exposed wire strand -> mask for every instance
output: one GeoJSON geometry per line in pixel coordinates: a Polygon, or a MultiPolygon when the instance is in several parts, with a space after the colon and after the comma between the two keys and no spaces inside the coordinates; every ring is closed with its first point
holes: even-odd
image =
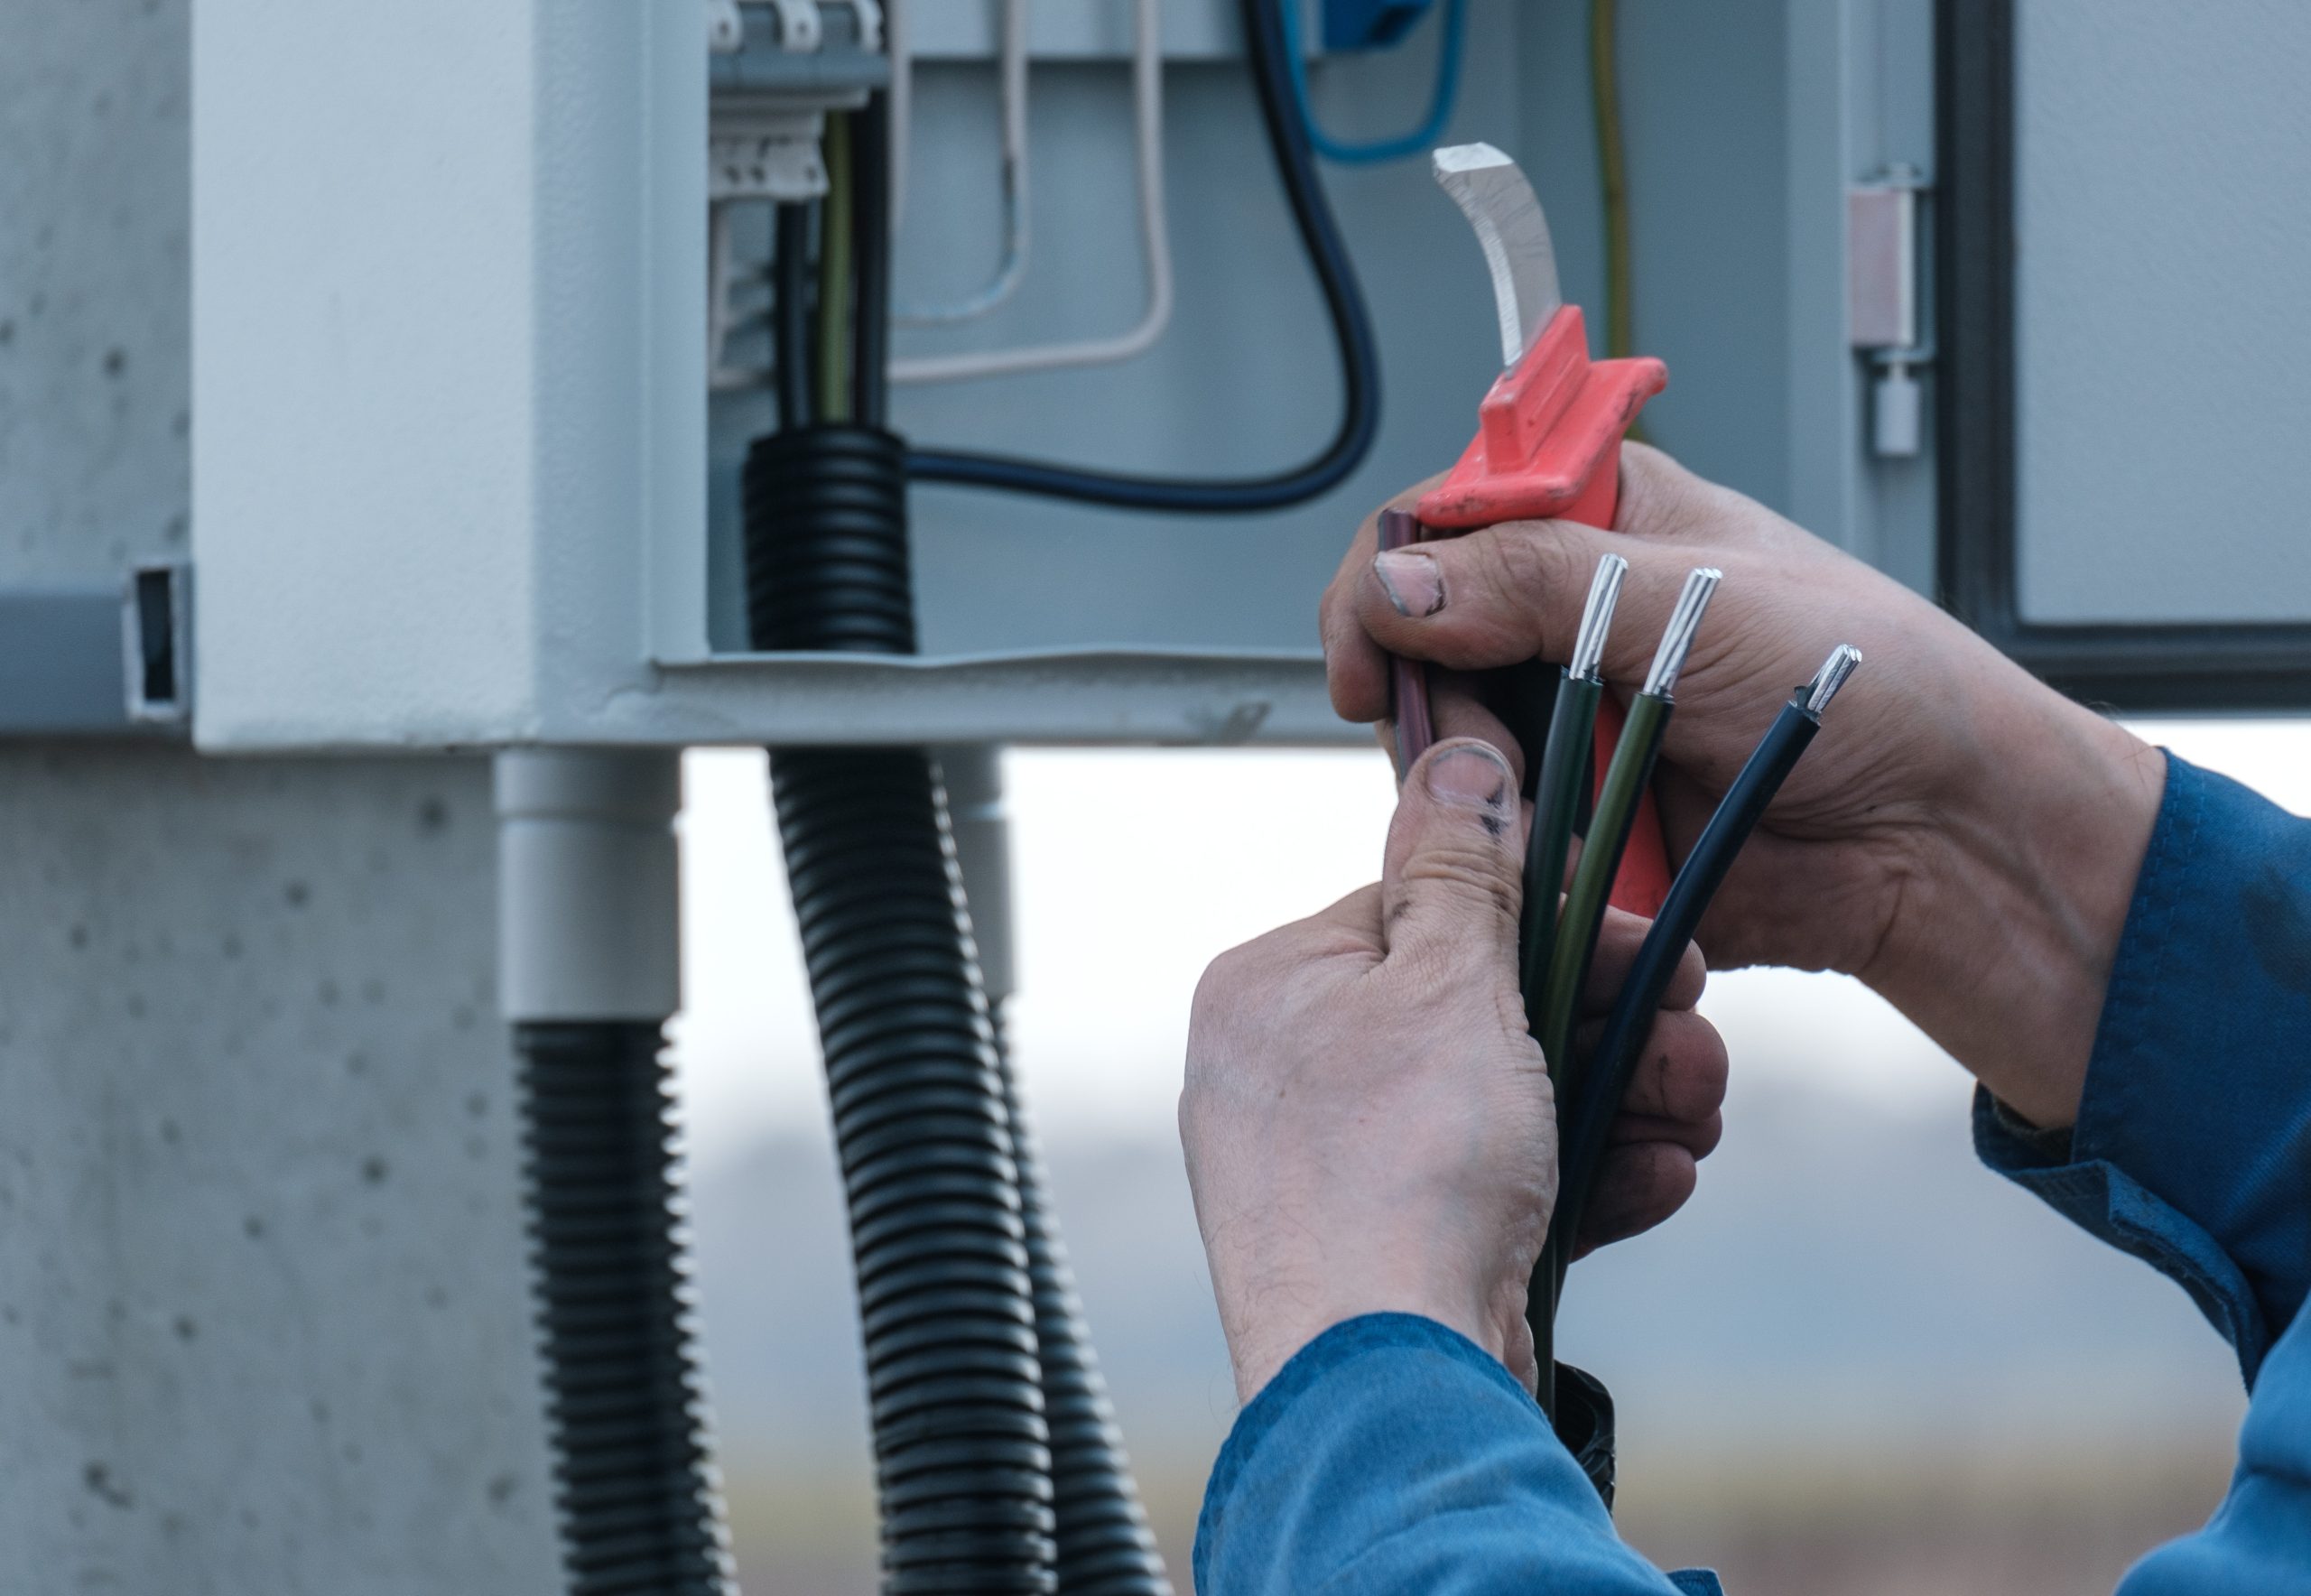
{"type": "Polygon", "coordinates": [[[889,362],[889,380],[901,385],[959,380],[1119,362],[1144,353],[1161,338],[1172,316],[1174,300],[1174,271],[1166,210],[1162,109],[1164,66],[1160,0],[1135,0],[1135,36],[1132,62],[1136,162],[1141,240],[1147,295],[1141,319],[1126,332],[1111,337],[942,356],[898,358],[889,362]]]}
{"type": "Polygon", "coordinates": [[[1642,690],[1647,695],[1674,698],[1675,688],[1708,604],[1723,575],[1715,568],[1696,568],[1689,572],[1670,620],[1663,635],[1642,690]]]}
{"type": "Polygon", "coordinates": [[[1429,106],[1419,125],[1402,135],[1364,142],[1336,139],[1320,125],[1314,114],[1298,25],[1298,5],[1288,1],[1282,10],[1287,62],[1295,107],[1314,153],[1336,163],[1354,165],[1380,164],[1425,153],[1440,140],[1449,125],[1457,98],[1463,46],[1465,0],[1443,0],[1439,32],[1439,60],[1429,106]]]}
{"type": "Polygon", "coordinates": [[[1572,677],[1597,681],[1603,652],[1620,590],[1629,565],[1621,555],[1608,553],[1599,559],[1566,668],[1572,677]]]}
{"type": "MultiPolygon", "coordinates": [[[[946,303],[905,303],[894,308],[893,321],[903,326],[948,325],[974,320],[988,314],[1011,298],[1024,281],[1029,261],[1028,18],[1026,0],[1003,0],[998,46],[1001,142],[1000,178],[1004,242],[997,270],[983,286],[961,299],[946,303]]],[[[909,103],[894,129],[894,160],[898,169],[891,182],[895,197],[904,187],[907,160],[903,132],[911,130],[912,69],[899,67],[900,47],[912,42],[902,22],[893,38],[894,93],[898,89],[898,75],[904,70],[909,103]]]]}

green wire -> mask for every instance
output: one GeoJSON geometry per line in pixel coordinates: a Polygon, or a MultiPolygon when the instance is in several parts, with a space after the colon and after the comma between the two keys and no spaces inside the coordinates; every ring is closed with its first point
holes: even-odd
{"type": "MultiPolygon", "coordinates": [[[[1639,693],[1631,701],[1622,732],[1606,773],[1548,956],[1536,1036],[1540,1041],[1553,1082],[1561,1137],[1578,1092],[1579,1067],[1572,1048],[1572,1032],[1610,895],[1640,801],[1647,787],[1673,702],[1666,697],[1639,693]]],[[[1527,903],[1535,869],[1546,867],[1535,854],[1550,840],[1537,836],[1545,812],[1536,805],[1553,799],[1552,776],[1560,786],[1569,781],[1563,770],[1552,773],[1551,759],[1570,770],[1568,793],[1576,799],[1601,686],[1595,682],[1579,685],[1568,677],[1552,723],[1536,795],[1536,841],[1527,853],[1527,903]],[[1586,687],[1582,734],[1558,747],[1571,689],[1586,687]]],[[[1528,1284],[1527,1313],[1540,1377],[1536,1397],[1545,1415],[1555,1422],[1554,1340],[1557,1270],[1545,1247],[1528,1284]]],[[[1555,877],[1561,880],[1573,803],[1563,803],[1566,839],[1556,843],[1555,877]]],[[[1523,951],[1528,959],[1545,935],[1527,914],[1523,951]]],[[[1533,1016],[1531,977],[1527,974],[1527,1020],[1533,1016]]]]}
{"type": "Polygon", "coordinates": [[[852,236],[849,120],[846,115],[828,116],[822,142],[828,189],[821,209],[817,314],[816,379],[818,413],[822,421],[849,420],[852,413],[846,356],[849,345],[849,292],[851,276],[852,236]]]}
{"type": "Polygon", "coordinates": [[[1520,944],[1520,988],[1524,995],[1529,1029],[1537,1040],[1542,1035],[1542,995],[1556,934],[1558,905],[1602,688],[1601,682],[1561,673],[1535,791],[1535,811],[1526,855],[1520,944]]]}
{"type": "Polygon", "coordinates": [[[1630,701],[1626,722],[1602,784],[1579,863],[1566,897],[1543,993],[1541,1043],[1561,1108],[1570,1103],[1578,1087],[1579,1066],[1573,1055],[1572,1037],[1578,1008],[1612,886],[1642,797],[1646,793],[1673,703],[1668,698],[1639,692],[1630,701]]]}

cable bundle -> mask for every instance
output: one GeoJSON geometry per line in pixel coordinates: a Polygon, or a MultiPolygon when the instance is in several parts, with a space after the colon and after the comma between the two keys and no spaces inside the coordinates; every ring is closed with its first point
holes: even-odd
{"type": "Polygon", "coordinates": [[[1675,683],[1722,573],[1704,567],[1690,572],[1598,789],[1578,864],[1557,905],[1587,775],[1592,729],[1604,685],[1598,667],[1628,563],[1610,553],[1599,562],[1571,659],[1562,675],[1540,760],[1526,862],[1519,975],[1530,1031],[1542,1048],[1556,1096],[1560,1182],[1550,1229],[1528,1289],[1527,1312],[1541,1374],[1540,1401],[1564,1433],[1568,1416],[1559,1411],[1558,1373],[1587,1382],[1580,1392],[1584,1465],[1610,1505],[1610,1443],[1598,1444],[1597,1427],[1610,1427],[1610,1402],[1593,1381],[1554,1363],[1554,1321],[1572,1248],[1601,1164],[1610,1131],[1677,963],[1739,851],[1819,728],[1821,715],[1860,663],[1859,651],[1840,644],[1810,682],[1797,690],[1732,784],[1680,869],[1621,986],[1599,1044],[1584,1060],[1573,1046],[1574,1025],[1614,877],[1673,710],[1675,683]]]}

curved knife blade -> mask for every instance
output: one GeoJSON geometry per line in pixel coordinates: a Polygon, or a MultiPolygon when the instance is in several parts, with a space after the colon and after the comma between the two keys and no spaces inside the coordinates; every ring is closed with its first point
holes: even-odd
{"type": "Polygon", "coordinates": [[[1515,162],[1492,145],[1481,143],[1437,148],[1432,157],[1435,179],[1471,222],[1483,253],[1493,287],[1506,367],[1514,366],[1563,302],[1552,241],[1538,198],[1515,162]]]}

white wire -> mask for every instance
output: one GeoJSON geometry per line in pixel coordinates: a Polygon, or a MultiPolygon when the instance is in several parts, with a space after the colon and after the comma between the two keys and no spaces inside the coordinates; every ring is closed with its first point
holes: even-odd
{"type": "MultiPolygon", "coordinates": [[[[1029,256],[1027,93],[1028,89],[1028,0],[1004,0],[1000,28],[1001,178],[1005,239],[1002,255],[994,276],[980,289],[961,300],[943,304],[903,303],[893,307],[892,320],[901,326],[947,325],[983,317],[1012,297],[1024,279],[1029,256]]],[[[893,134],[894,151],[905,148],[898,127],[893,134]]]]}
{"type": "Polygon", "coordinates": [[[1140,223],[1147,287],[1146,307],[1139,321],[1127,332],[1114,337],[945,356],[892,360],[887,371],[893,383],[930,383],[1111,363],[1134,357],[1156,344],[1167,326],[1174,306],[1173,267],[1165,206],[1162,110],[1163,74],[1160,0],[1135,0],[1135,37],[1132,67],[1140,223]]]}

